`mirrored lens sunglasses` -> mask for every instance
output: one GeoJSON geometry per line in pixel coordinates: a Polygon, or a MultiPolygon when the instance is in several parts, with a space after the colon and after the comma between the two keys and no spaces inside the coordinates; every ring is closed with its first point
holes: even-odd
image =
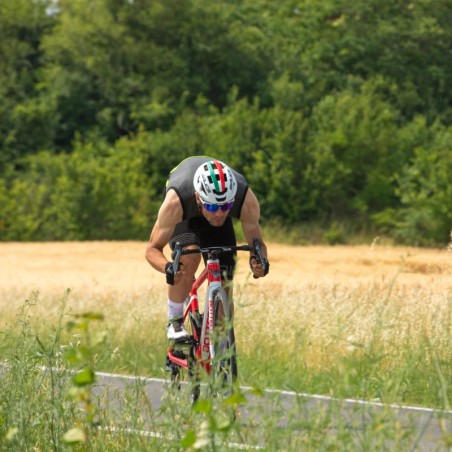
{"type": "Polygon", "coordinates": [[[233,201],[222,204],[215,204],[203,203],[203,208],[210,212],[217,212],[219,208],[223,211],[228,211],[233,207],[234,201],[233,201]]]}

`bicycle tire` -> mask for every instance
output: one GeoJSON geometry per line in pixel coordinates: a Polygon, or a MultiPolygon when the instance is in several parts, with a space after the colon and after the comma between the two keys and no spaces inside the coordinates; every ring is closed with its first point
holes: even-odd
{"type": "MultiPolygon", "coordinates": [[[[200,371],[198,362],[196,356],[196,345],[191,345],[190,347],[188,365],[188,376],[190,387],[191,402],[194,404],[199,399],[201,386],[200,377],[199,371],[200,371]]],[[[199,315],[199,312],[197,312],[195,317],[190,314],[189,317],[189,330],[192,336],[196,328],[198,336],[199,337],[202,320],[199,315]]]]}
{"type": "Polygon", "coordinates": [[[228,397],[234,392],[238,374],[237,357],[234,328],[232,316],[226,292],[223,287],[214,293],[214,307],[216,332],[214,340],[215,357],[213,361],[213,369],[214,387],[215,395],[223,397],[228,397]],[[223,316],[221,319],[220,310],[223,309],[223,316]]]}

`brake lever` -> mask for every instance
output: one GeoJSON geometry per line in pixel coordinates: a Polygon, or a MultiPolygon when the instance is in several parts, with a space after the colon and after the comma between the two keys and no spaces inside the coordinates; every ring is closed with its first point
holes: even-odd
{"type": "Polygon", "coordinates": [[[261,244],[258,238],[254,238],[253,240],[253,244],[256,255],[256,259],[259,265],[260,264],[261,265],[263,270],[264,270],[264,274],[268,274],[268,260],[263,256],[261,244]]]}
{"type": "Polygon", "coordinates": [[[177,273],[179,269],[179,265],[180,257],[182,253],[182,247],[180,243],[181,242],[176,242],[175,247],[171,254],[172,260],[173,258],[173,263],[172,263],[174,274],[176,274],[177,273]]]}

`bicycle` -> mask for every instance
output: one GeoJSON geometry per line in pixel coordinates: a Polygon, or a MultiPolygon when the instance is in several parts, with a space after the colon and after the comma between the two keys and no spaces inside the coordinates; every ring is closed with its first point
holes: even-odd
{"type": "Polygon", "coordinates": [[[226,397],[234,392],[237,376],[237,359],[231,309],[226,291],[222,284],[219,259],[220,254],[237,251],[249,251],[264,268],[268,261],[263,256],[259,240],[255,238],[252,245],[226,246],[219,246],[194,249],[182,249],[181,245],[177,242],[172,253],[174,274],[178,270],[180,256],[191,254],[207,254],[206,266],[198,277],[194,279],[189,296],[189,301],[184,311],[184,321],[190,334],[188,339],[170,344],[167,353],[167,368],[171,373],[171,386],[179,391],[182,390],[182,369],[186,372],[189,394],[192,404],[199,399],[201,387],[201,381],[200,369],[213,378],[211,386],[214,395],[220,395],[226,397]],[[198,290],[207,280],[206,298],[203,313],[199,311],[198,290]]]}

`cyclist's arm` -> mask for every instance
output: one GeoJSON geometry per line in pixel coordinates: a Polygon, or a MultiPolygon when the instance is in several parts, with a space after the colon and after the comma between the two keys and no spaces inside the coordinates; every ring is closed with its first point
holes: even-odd
{"type": "MultiPolygon", "coordinates": [[[[261,244],[263,256],[268,259],[267,248],[263,240],[262,234],[259,222],[260,218],[260,207],[257,198],[250,188],[248,189],[243,206],[242,207],[240,220],[241,220],[242,227],[246,240],[249,245],[253,245],[253,239],[258,238],[261,244]]],[[[260,265],[252,265],[253,275],[260,277],[265,275],[260,265]]]]}
{"type": "Polygon", "coordinates": [[[164,255],[163,250],[168,243],[177,224],[182,221],[183,211],[179,198],[174,190],[169,190],[159,210],[158,217],[150,235],[150,238],[146,248],[145,257],[152,267],[158,271],[165,273],[165,266],[168,261],[164,255]]]}

